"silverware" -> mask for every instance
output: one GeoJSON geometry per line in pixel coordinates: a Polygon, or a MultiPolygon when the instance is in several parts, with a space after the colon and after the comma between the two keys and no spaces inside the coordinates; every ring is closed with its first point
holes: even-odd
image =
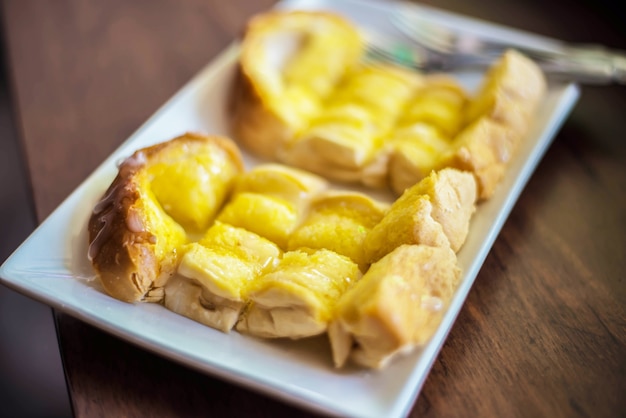
{"type": "Polygon", "coordinates": [[[540,46],[513,42],[469,32],[462,32],[450,25],[443,25],[425,16],[420,16],[419,9],[411,8],[401,8],[391,14],[391,21],[406,39],[406,42],[387,42],[375,36],[368,41],[368,54],[372,59],[390,61],[426,72],[463,70],[487,67],[508,48],[514,48],[535,61],[550,78],[587,84],[626,84],[626,51],[611,50],[601,45],[574,45],[552,40],[540,46]]]}

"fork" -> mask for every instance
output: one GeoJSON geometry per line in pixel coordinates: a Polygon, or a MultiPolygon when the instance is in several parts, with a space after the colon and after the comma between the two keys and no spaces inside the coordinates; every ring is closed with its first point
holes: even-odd
{"type": "Polygon", "coordinates": [[[411,10],[400,8],[391,14],[391,23],[408,39],[409,43],[385,41],[379,37],[373,37],[368,40],[367,54],[371,59],[387,61],[427,72],[464,70],[487,67],[508,48],[513,48],[537,62],[547,75],[554,79],[587,84],[626,84],[626,52],[613,50],[600,45],[569,44],[558,41],[543,42],[541,46],[512,42],[508,42],[467,31],[460,31],[449,26],[438,23],[428,17],[419,15],[419,10],[411,10]]]}

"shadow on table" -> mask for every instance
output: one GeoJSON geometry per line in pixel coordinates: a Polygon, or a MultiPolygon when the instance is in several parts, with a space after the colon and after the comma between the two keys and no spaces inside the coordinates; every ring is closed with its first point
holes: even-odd
{"type": "MultiPolygon", "coordinates": [[[[68,417],[72,416],[55,329],[53,313],[51,308],[0,285],[0,417],[68,417]]],[[[0,64],[0,264],[11,254],[35,227],[35,216],[29,194],[29,188],[14,127],[4,65],[3,60],[0,64]]]]}

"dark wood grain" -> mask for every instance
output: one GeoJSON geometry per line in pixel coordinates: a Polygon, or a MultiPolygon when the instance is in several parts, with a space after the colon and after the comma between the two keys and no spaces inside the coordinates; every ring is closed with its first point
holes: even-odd
{"type": "MultiPolygon", "coordinates": [[[[622,86],[584,87],[580,100],[531,179],[500,234],[415,405],[411,416],[454,417],[479,416],[611,417],[624,416],[626,409],[626,260],[626,89],[622,86]]],[[[58,0],[47,2],[32,0],[4,0],[4,22],[18,122],[32,184],[32,193],[40,222],[89,174],[160,106],[241,31],[244,23],[253,13],[270,7],[274,1],[146,0],[58,0]]],[[[75,416],[304,416],[303,412],[282,403],[167,361],[68,316],[58,315],[58,327],[75,416]]],[[[525,1],[447,0],[429,3],[437,7],[571,41],[591,41],[626,50],[626,38],[620,12],[609,2],[525,1]]]]}

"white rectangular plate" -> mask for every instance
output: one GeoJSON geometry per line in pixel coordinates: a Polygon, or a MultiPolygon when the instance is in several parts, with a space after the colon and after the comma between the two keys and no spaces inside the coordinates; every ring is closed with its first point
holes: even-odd
{"type": "MultiPolygon", "coordinates": [[[[55,210],[0,268],[0,280],[6,285],[22,293],[144,348],[194,368],[315,411],[333,415],[371,417],[401,417],[408,413],[498,233],[530,176],[577,99],[579,91],[576,85],[552,85],[526,141],[522,145],[494,197],[479,207],[472,221],[468,239],[458,256],[463,273],[462,282],[436,334],[425,347],[394,361],[385,370],[378,372],[355,369],[333,370],[327,341],[322,337],[304,341],[263,341],[246,337],[235,332],[228,335],[191,321],[154,304],[131,305],[115,300],[102,292],[86,259],[86,223],[94,204],[117,173],[116,163],[139,148],[169,139],[188,130],[228,135],[226,101],[238,54],[238,45],[233,45],[213,61],[168,102],[113,154],[55,210]]],[[[390,26],[385,17],[393,3],[388,1],[357,2],[353,0],[296,0],[279,3],[280,8],[328,9],[343,14],[365,29],[389,32],[390,26]]],[[[497,31],[500,37],[508,37],[516,42],[539,44],[550,41],[539,37],[432,9],[423,12],[436,19],[464,28],[497,31]]],[[[470,89],[474,89],[481,76],[475,73],[460,80],[470,89]]],[[[248,167],[255,165],[255,159],[246,157],[248,167]]]]}

